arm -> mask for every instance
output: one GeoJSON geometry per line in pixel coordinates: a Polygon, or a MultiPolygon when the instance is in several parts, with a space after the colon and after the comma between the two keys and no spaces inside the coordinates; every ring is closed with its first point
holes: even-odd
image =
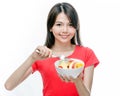
{"type": "Polygon", "coordinates": [[[11,90],[17,86],[19,83],[20,85],[20,81],[21,82],[30,75],[31,71],[30,68],[31,64],[35,61],[31,59],[33,58],[31,56],[29,57],[28,58],[18,69],[14,72],[13,73],[8,79],[5,83],[5,87],[7,90],[11,90]]]}
{"type": "Polygon", "coordinates": [[[85,67],[84,74],[84,80],[82,80],[80,76],[76,79],[74,79],[72,78],[73,83],[74,82],[78,92],[79,95],[80,93],[80,96],[90,96],[91,92],[92,85],[93,77],[94,69],[94,65],[91,66],[86,68],[85,67]]]}
{"type": "Polygon", "coordinates": [[[69,78],[65,76],[65,77],[60,76],[61,79],[66,82],[70,82],[69,81],[74,83],[78,92],[79,95],[82,96],[90,96],[91,92],[93,77],[94,69],[94,65],[91,66],[86,68],[85,68],[84,72],[84,76],[82,72],[80,75],[80,76],[75,79],[71,77],[69,77],[69,78]],[[84,80],[82,80],[82,77],[84,77],[84,80]]]}
{"type": "Polygon", "coordinates": [[[52,52],[51,51],[51,50],[44,46],[40,46],[36,48],[36,49],[25,61],[18,69],[17,68],[15,72],[13,72],[13,73],[8,79],[5,83],[5,85],[4,85],[7,90],[12,90],[13,89],[18,85],[29,76],[32,72],[32,70],[31,65],[37,60],[45,59],[46,58],[51,57],[52,52]],[[36,52],[36,50],[39,50],[41,53],[36,52]]]}

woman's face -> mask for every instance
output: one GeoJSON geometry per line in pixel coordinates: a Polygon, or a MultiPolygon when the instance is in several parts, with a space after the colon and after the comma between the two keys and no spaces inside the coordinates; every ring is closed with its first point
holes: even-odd
{"type": "Polygon", "coordinates": [[[59,14],[56,19],[55,23],[51,29],[50,28],[51,33],[52,31],[55,38],[55,42],[64,43],[68,43],[69,41],[69,44],[71,40],[75,34],[76,30],[72,25],[72,24],[66,15],[62,12],[62,13],[59,14]]]}

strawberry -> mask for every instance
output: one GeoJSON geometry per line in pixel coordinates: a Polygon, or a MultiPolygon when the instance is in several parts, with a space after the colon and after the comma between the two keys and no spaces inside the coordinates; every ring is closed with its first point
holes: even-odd
{"type": "Polygon", "coordinates": [[[59,65],[58,68],[62,68],[64,67],[59,65]]]}

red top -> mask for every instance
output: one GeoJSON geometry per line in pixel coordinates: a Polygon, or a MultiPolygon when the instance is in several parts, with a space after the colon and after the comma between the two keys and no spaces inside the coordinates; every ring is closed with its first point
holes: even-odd
{"type": "MultiPolygon", "coordinates": [[[[74,83],[70,82],[67,83],[62,81],[61,80],[58,75],[55,69],[54,62],[60,58],[56,57],[53,57],[55,58],[48,58],[44,60],[39,60],[35,62],[32,66],[33,72],[37,71],[36,70],[40,72],[42,77],[43,83],[43,96],[79,96],[75,86],[74,83]]],[[[85,67],[91,66],[93,63],[95,67],[99,64],[99,62],[96,56],[92,50],[93,49],[89,49],[91,48],[76,45],[74,52],[70,55],[69,54],[68,58],[74,58],[83,60],[85,64],[85,67]]]]}

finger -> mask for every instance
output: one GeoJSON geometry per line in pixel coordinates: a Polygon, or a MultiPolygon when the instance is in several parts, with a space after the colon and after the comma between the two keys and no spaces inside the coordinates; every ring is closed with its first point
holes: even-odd
{"type": "Polygon", "coordinates": [[[64,81],[66,80],[62,77],[64,76],[60,76],[60,78],[63,82],[64,81]]]}
{"type": "Polygon", "coordinates": [[[38,46],[35,51],[36,53],[41,54],[41,46],[38,46]]]}
{"type": "Polygon", "coordinates": [[[64,76],[62,77],[65,82],[70,82],[70,79],[66,76],[64,76]]]}
{"type": "Polygon", "coordinates": [[[45,46],[44,46],[42,51],[43,51],[42,55],[40,55],[46,58],[47,57],[51,57],[52,55],[52,50],[48,48],[45,46]]]}
{"type": "Polygon", "coordinates": [[[41,50],[37,49],[34,51],[39,54],[41,52],[39,51],[41,50]]]}
{"type": "Polygon", "coordinates": [[[47,51],[46,50],[45,46],[42,46],[38,49],[40,50],[39,55],[40,56],[41,56],[42,58],[47,57],[45,56],[47,51]]]}
{"type": "Polygon", "coordinates": [[[48,57],[49,55],[49,50],[46,46],[42,47],[44,48],[43,51],[43,55],[44,57],[48,57]]]}
{"type": "Polygon", "coordinates": [[[49,57],[48,55],[49,58],[52,57],[53,53],[52,54],[52,50],[49,50],[49,57]]]}
{"type": "Polygon", "coordinates": [[[75,79],[71,76],[69,78],[71,82],[74,82],[75,79]]]}
{"type": "Polygon", "coordinates": [[[80,74],[78,77],[84,78],[84,76],[83,72],[81,73],[80,74]]]}
{"type": "Polygon", "coordinates": [[[38,49],[34,50],[38,53],[39,53],[39,50],[38,49]]]}
{"type": "Polygon", "coordinates": [[[43,58],[45,52],[45,48],[44,50],[43,45],[40,50],[40,54],[43,58]]]}
{"type": "Polygon", "coordinates": [[[45,46],[44,47],[44,56],[47,57],[52,57],[52,50],[48,48],[45,46]]]}

